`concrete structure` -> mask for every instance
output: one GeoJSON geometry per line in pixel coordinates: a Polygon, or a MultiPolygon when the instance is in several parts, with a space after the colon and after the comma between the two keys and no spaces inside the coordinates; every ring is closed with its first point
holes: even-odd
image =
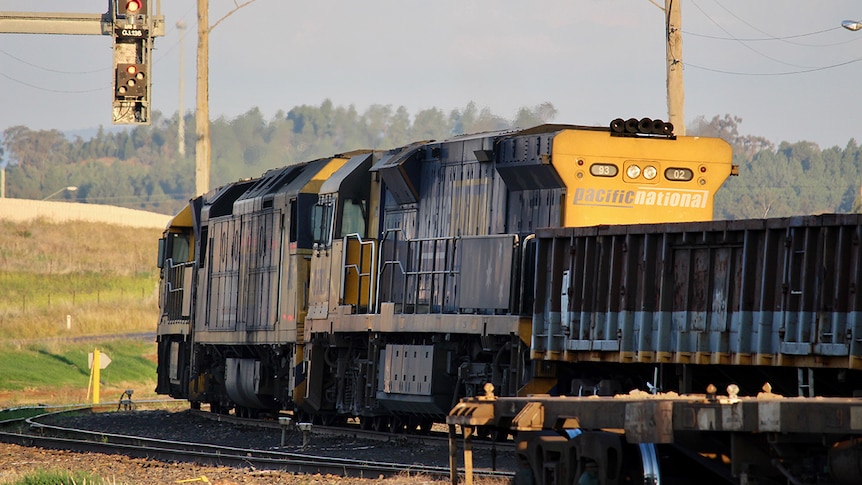
{"type": "Polygon", "coordinates": [[[0,198],[0,222],[7,220],[19,222],[40,218],[52,222],[82,221],[121,225],[133,227],[146,227],[165,228],[172,216],[145,211],[105,205],[89,204],[54,201],[43,201],[24,199],[0,198]]]}

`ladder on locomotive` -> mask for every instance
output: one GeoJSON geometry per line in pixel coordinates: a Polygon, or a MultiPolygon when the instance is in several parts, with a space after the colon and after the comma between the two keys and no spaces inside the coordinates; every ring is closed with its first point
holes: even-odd
{"type": "MultiPolygon", "coordinates": [[[[796,231],[791,230],[786,242],[788,249],[785,270],[785,279],[787,299],[784,306],[785,317],[782,328],[785,332],[785,337],[801,343],[806,341],[811,344],[815,343],[817,329],[815,322],[810,322],[811,326],[807,336],[805,332],[805,325],[803,320],[808,306],[815,304],[816,292],[812,294],[806,294],[806,269],[810,262],[807,258],[809,246],[817,242],[810,239],[811,233],[803,228],[804,233],[802,237],[797,237],[796,231]],[[788,316],[791,312],[795,313],[793,324],[788,328],[788,316]]],[[[797,372],[797,392],[800,397],[814,397],[814,372],[812,368],[806,368],[798,367],[797,372]]],[[[821,337],[832,337],[830,333],[821,335],[821,337]]],[[[818,253],[812,248],[810,254],[814,255],[818,253]]]]}

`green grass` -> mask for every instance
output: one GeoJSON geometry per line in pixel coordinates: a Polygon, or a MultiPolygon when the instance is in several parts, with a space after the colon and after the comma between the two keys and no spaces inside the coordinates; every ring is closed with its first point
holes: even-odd
{"type": "Polygon", "coordinates": [[[60,342],[29,344],[25,346],[19,346],[7,344],[0,346],[0,368],[14,370],[0,374],[0,389],[9,390],[23,390],[29,388],[53,385],[64,386],[72,386],[87,382],[90,372],[88,366],[89,354],[97,348],[101,354],[110,356],[111,362],[109,366],[101,370],[101,380],[105,382],[126,382],[155,378],[155,363],[144,356],[155,351],[155,345],[149,342],[125,340],[114,340],[97,343],[70,343],[60,342]]]}
{"type": "Polygon", "coordinates": [[[62,470],[40,470],[26,475],[10,483],[10,485],[100,485],[110,483],[90,473],[78,471],[73,472],[62,470]]]}
{"type": "MultiPolygon", "coordinates": [[[[22,402],[31,401],[27,396],[44,398],[36,401],[54,404],[87,402],[90,381],[89,354],[97,348],[104,355],[108,355],[111,360],[110,364],[100,371],[100,392],[102,402],[117,402],[124,389],[134,389],[137,397],[152,395],[156,380],[155,343],[136,340],[112,340],[96,343],[55,342],[20,345],[6,343],[0,345],[0,368],[5,369],[0,375],[0,390],[10,395],[9,400],[22,402]]],[[[0,405],[6,407],[12,403],[0,401],[0,405]]]]}
{"type": "Polygon", "coordinates": [[[155,332],[158,318],[158,270],[155,265],[160,230],[77,222],[53,223],[42,220],[19,223],[2,220],[0,226],[0,370],[0,408],[29,403],[61,404],[85,402],[89,383],[88,353],[97,347],[111,357],[113,363],[101,371],[102,401],[116,400],[124,389],[135,389],[135,397],[154,397],[152,391],[155,386],[155,343],[124,339],[120,336],[132,333],[155,332]],[[81,337],[96,337],[93,343],[81,343],[81,337]]]}
{"type": "Polygon", "coordinates": [[[43,275],[0,272],[0,288],[4,289],[0,294],[0,324],[3,339],[35,339],[49,337],[68,337],[153,331],[158,318],[157,278],[150,276],[115,276],[109,278],[96,274],[43,275]]]}

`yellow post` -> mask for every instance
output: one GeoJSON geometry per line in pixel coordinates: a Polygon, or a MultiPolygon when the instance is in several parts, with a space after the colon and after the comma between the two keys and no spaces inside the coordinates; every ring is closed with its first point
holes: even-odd
{"type": "Polygon", "coordinates": [[[98,349],[94,349],[93,358],[92,368],[93,382],[93,404],[100,404],[100,369],[101,365],[100,358],[100,352],[98,349]]]}
{"type": "Polygon", "coordinates": [[[474,426],[466,426],[462,425],[462,430],[464,442],[464,457],[465,479],[466,485],[473,485],[473,464],[472,441],[472,437],[474,430],[474,426]]]}

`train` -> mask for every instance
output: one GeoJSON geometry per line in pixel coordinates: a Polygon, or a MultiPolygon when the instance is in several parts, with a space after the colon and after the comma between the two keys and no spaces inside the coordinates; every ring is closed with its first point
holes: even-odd
{"type": "MultiPolygon", "coordinates": [[[[427,432],[435,422],[459,423],[495,440],[517,433],[522,483],[574,483],[591,461],[608,484],[657,477],[659,466],[670,477],[663,448],[638,446],[635,438],[608,429],[627,425],[624,419],[589,427],[577,425],[580,408],[635,390],[651,396],[684,395],[737,385],[742,391],[851,400],[858,392],[860,353],[855,307],[860,229],[848,220],[833,224],[789,220],[712,221],[715,194],[729,177],[738,174],[729,144],[717,138],[675,135],[669,122],[619,117],[604,127],[552,124],[418,142],[387,150],[362,149],[270,170],[259,177],[233,182],[196,197],[170,221],[159,243],[160,282],[157,392],[190,401],[191,407],[248,417],[290,410],[298,419],[335,425],[355,418],[362,428],[394,432],[427,432]],[[553,421],[520,416],[529,409],[568,405],[553,421]],[[637,463],[635,475],[621,471],[629,463],[637,463]]],[[[780,467],[764,457],[751,470],[726,457],[732,445],[769,454],[779,449],[812,459],[805,472],[823,479],[829,445],[850,447],[843,457],[852,467],[855,442],[845,437],[814,446],[810,439],[758,441],[723,437],[708,445],[678,445],[672,455],[684,471],[722,469],[713,484],[744,477],[750,483],[772,483],[780,467]]]]}
{"type": "Polygon", "coordinates": [[[356,416],[368,428],[400,430],[442,420],[459,398],[481,394],[484,384],[492,382],[503,396],[549,391],[549,381],[530,362],[532,303],[536,229],[542,227],[585,226],[611,220],[615,223],[711,219],[714,193],[732,171],[730,148],[722,140],[672,136],[662,120],[637,120],[627,128],[550,125],[420,142],[384,151],[359,150],[268,171],[259,177],[231,183],[195,198],[171,220],[159,244],[161,314],[157,332],[159,360],[157,392],[209,405],[214,411],[253,416],[265,410],[291,409],[327,424],[356,416]]]}
{"type": "Polygon", "coordinates": [[[695,476],[701,484],[862,484],[862,324],[860,320],[862,275],[862,214],[822,214],[787,218],[549,228],[537,229],[537,263],[531,353],[533,363],[555,366],[555,392],[528,396],[496,396],[492,386],[485,395],[464,399],[453,408],[446,422],[471,429],[496,428],[517,433],[520,474],[515,483],[574,484],[594,464],[602,484],[646,483],[690,483],[695,476]]]}

